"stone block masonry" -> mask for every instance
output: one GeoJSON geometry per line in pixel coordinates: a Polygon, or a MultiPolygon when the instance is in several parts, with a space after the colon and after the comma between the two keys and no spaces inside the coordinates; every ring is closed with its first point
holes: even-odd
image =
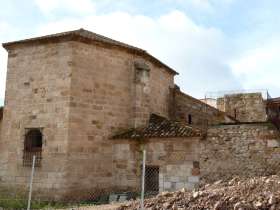
{"type": "Polygon", "coordinates": [[[0,186],[10,188],[11,186],[21,188],[26,190],[28,185],[28,179],[30,175],[30,167],[23,166],[23,153],[25,149],[25,136],[28,129],[33,128],[41,129],[43,134],[42,143],[42,168],[36,168],[34,190],[43,192],[42,195],[51,195],[55,193],[54,197],[61,195],[63,191],[58,191],[64,184],[66,172],[65,164],[67,157],[68,120],[70,96],[71,70],[70,62],[72,53],[70,44],[65,42],[53,44],[23,46],[15,48],[9,49],[9,55],[5,101],[0,148],[1,160],[3,162],[0,166],[0,186]]]}
{"type": "Polygon", "coordinates": [[[42,160],[40,167],[36,168],[36,178],[37,182],[34,186],[34,192],[41,191],[37,195],[46,195],[53,199],[59,199],[65,197],[71,197],[77,199],[87,199],[88,191],[93,194],[97,191],[111,191],[114,184],[113,167],[113,142],[108,139],[117,131],[145,124],[149,118],[151,113],[156,113],[162,116],[168,117],[170,88],[174,88],[174,76],[176,72],[147,53],[143,50],[124,44],[84,30],[69,32],[9,43],[3,45],[9,53],[4,115],[0,145],[0,185],[6,187],[13,186],[27,189],[30,169],[23,164],[23,157],[26,151],[26,136],[28,130],[37,128],[42,136],[40,141],[35,137],[34,141],[41,142],[40,148],[42,160]],[[141,60],[141,66],[134,64],[141,60]]]}
{"type": "Polygon", "coordinates": [[[217,108],[222,111],[226,112],[229,115],[237,119],[238,121],[243,122],[263,122],[267,120],[266,109],[266,105],[261,93],[241,93],[239,94],[228,94],[221,98],[218,98],[217,103],[217,108]]]}
{"type": "Polygon", "coordinates": [[[180,91],[180,89],[176,88],[175,87],[173,94],[173,108],[172,106],[173,114],[172,112],[174,120],[178,120],[188,124],[190,124],[190,126],[197,127],[201,129],[206,129],[208,126],[216,124],[223,122],[230,122],[232,121],[224,112],[217,109],[199,100],[180,91]]]}
{"type": "MultiPolygon", "coordinates": [[[[106,46],[97,46],[76,42],[71,42],[73,55],[72,66],[72,76],[70,93],[71,97],[69,119],[69,129],[70,127],[68,142],[69,161],[66,165],[70,172],[67,176],[68,186],[72,191],[87,192],[99,188],[109,191],[114,187],[114,175],[112,171],[114,167],[114,162],[112,161],[114,142],[109,140],[115,132],[129,128],[146,125],[151,113],[158,113],[162,116],[168,116],[169,87],[173,87],[173,75],[160,68],[152,63],[119,48],[109,48],[106,46]],[[139,60],[148,70],[148,72],[139,72],[139,66],[136,65],[139,60]],[[80,172],[74,173],[71,172],[77,170],[77,165],[80,172]]],[[[129,186],[131,182],[124,182],[129,186]]],[[[120,164],[120,169],[123,165],[124,164],[120,164]]]]}
{"type": "Polygon", "coordinates": [[[248,177],[252,176],[261,175],[279,174],[280,170],[280,145],[279,147],[280,137],[279,132],[271,123],[253,123],[249,124],[223,125],[214,126],[208,130],[207,137],[203,140],[201,142],[200,162],[202,178],[207,181],[214,181],[216,180],[230,178],[235,175],[248,177]]]}
{"type": "Polygon", "coordinates": [[[240,119],[251,121],[266,121],[266,116],[261,95],[239,96],[220,102],[227,106],[229,110],[218,110],[180,91],[174,83],[175,71],[143,50],[99,35],[85,30],[81,29],[68,32],[3,44],[8,53],[8,66],[3,123],[0,115],[0,187],[9,189],[12,187],[27,190],[31,167],[25,161],[26,154],[40,153],[40,162],[37,166],[34,181],[34,194],[52,199],[88,199],[118,190],[139,191],[141,166],[141,152],[144,147],[147,152],[147,167],[151,172],[152,178],[146,180],[157,184],[149,190],[155,191],[176,190],[182,188],[193,189],[201,179],[200,169],[205,179],[216,179],[233,175],[253,175],[279,172],[279,132],[269,123],[212,126],[217,124],[237,121],[226,115],[235,112],[240,119]],[[115,139],[112,137],[125,130],[130,134],[128,138],[115,139]],[[207,137],[201,140],[207,130],[210,125],[207,137]],[[157,115],[156,124],[151,121],[157,115]]]}
{"type": "MultiPolygon", "coordinates": [[[[139,141],[131,140],[114,140],[114,174],[115,180],[119,180],[115,185],[115,189],[138,191],[140,190],[141,164],[141,150],[145,148],[147,153],[146,162],[146,166],[158,167],[158,178],[157,183],[153,182],[152,185],[158,185],[158,189],[160,192],[165,191],[173,191],[185,188],[191,190],[195,188],[198,184],[200,175],[198,158],[199,150],[199,137],[190,137],[188,138],[153,138],[146,140],[139,141]]],[[[147,174],[148,179],[151,179],[152,174],[148,169],[147,174]]]]}

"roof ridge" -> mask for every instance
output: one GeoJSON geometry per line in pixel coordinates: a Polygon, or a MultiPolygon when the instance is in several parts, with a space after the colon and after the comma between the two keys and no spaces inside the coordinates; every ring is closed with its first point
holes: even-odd
{"type": "Polygon", "coordinates": [[[50,41],[51,39],[56,40],[64,38],[67,40],[72,39],[77,41],[78,40],[82,42],[88,42],[90,41],[95,42],[99,42],[104,44],[108,44],[128,49],[134,53],[137,53],[143,56],[144,56],[158,65],[165,68],[165,70],[174,75],[179,74],[176,71],[158,59],[150,54],[146,51],[142,49],[116,40],[96,33],[85,29],[81,28],[79,29],[64,32],[56,33],[48,35],[31,38],[3,43],[2,46],[7,50],[8,50],[10,46],[18,44],[24,44],[32,42],[45,41],[50,41]],[[76,39],[78,38],[73,36],[80,36],[81,39],[76,39]],[[70,36],[72,35],[73,37],[70,36]]]}
{"type": "MultiPolygon", "coordinates": [[[[137,48],[135,49],[140,50],[144,52],[148,52],[147,51],[142,49],[126,43],[122,42],[106,36],[90,31],[83,28],[81,28],[72,32],[75,32],[73,33],[79,32],[78,34],[83,36],[87,36],[86,35],[82,33],[90,33],[88,34],[93,35],[99,38],[107,40],[111,42],[115,42],[120,44],[128,46],[132,48],[137,48]]],[[[88,38],[90,38],[89,36],[88,38]]]]}

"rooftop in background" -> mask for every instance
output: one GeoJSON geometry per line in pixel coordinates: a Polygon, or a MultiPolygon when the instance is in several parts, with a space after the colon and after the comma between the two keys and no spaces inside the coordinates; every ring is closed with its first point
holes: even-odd
{"type": "Polygon", "coordinates": [[[147,126],[148,127],[140,128],[133,128],[123,132],[114,136],[113,135],[113,139],[132,139],[153,138],[160,138],[191,137],[198,137],[202,135],[201,131],[199,130],[186,125],[186,124],[179,122],[172,121],[165,118],[157,115],[155,114],[151,114],[149,122],[147,126]]]}
{"type": "Polygon", "coordinates": [[[148,58],[155,63],[161,66],[166,68],[170,73],[174,74],[178,74],[178,72],[177,72],[144,50],[112,39],[92,32],[84,29],[78,29],[80,30],[76,30],[59,33],[33,38],[16,41],[4,43],[2,44],[4,48],[8,50],[11,47],[21,44],[38,43],[42,43],[46,42],[47,43],[53,41],[55,42],[60,41],[68,41],[72,40],[77,41],[89,43],[101,43],[108,44],[112,46],[117,46],[131,51],[136,54],[142,55],[148,58]]]}
{"type": "Polygon", "coordinates": [[[222,98],[227,95],[241,94],[256,93],[261,93],[264,100],[267,100],[271,98],[270,94],[269,94],[268,90],[264,89],[249,89],[247,90],[233,90],[223,91],[211,92],[207,92],[205,95],[205,99],[201,99],[203,100],[208,99],[215,99],[222,98]]]}

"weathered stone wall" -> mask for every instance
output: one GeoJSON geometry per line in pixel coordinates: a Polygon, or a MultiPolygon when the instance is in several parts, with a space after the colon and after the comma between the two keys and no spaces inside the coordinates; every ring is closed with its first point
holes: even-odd
{"type": "Polygon", "coordinates": [[[229,115],[235,118],[241,122],[262,122],[267,120],[266,111],[266,106],[261,93],[246,93],[244,94],[234,94],[226,95],[222,98],[218,98],[217,103],[217,108],[222,111],[226,112],[229,115]]]}
{"type": "MultiPolygon", "coordinates": [[[[146,148],[146,166],[155,166],[159,167],[159,191],[172,191],[184,188],[191,189],[198,185],[200,172],[199,168],[198,156],[199,152],[199,138],[191,137],[193,138],[154,138],[140,142],[136,140],[114,140],[114,155],[113,160],[115,164],[113,169],[114,179],[119,181],[115,183],[115,189],[126,190],[139,190],[140,188],[141,167],[142,155],[141,151],[146,148]]],[[[150,174],[148,170],[146,174],[150,174]]]]}
{"type": "Polygon", "coordinates": [[[5,163],[4,156],[5,158],[3,151],[2,147],[3,147],[1,139],[2,139],[2,127],[3,121],[1,113],[0,114],[0,177],[4,176],[3,175],[3,171],[1,169],[1,164],[2,166],[6,164],[5,163]]]}
{"type": "Polygon", "coordinates": [[[280,169],[280,139],[279,132],[272,124],[266,123],[258,123],[254,124],[224,125],[214,126],[208,130],[207,138],[201,141],[200,163],[201,169],[201,174],[203,178],[209,181],[212,181],[231,177],[235,175],[244,176],[263,175],[279,173],[280,169]]]}
{"type": "Polygon", "coordinates": [[[137,125],[144,123],[148,120],[152,112],[158,113],[163,116],[168,116],[169,94],[169,89],[173,84],[173,75],[155,65],[148,60],[142,59],[150,68],[149,79],[146,84],[137,86],[135,82],[135,61],[141,59],[137,56],[119,48],[100,45],[93,45],[77,42],[71,42],[73,52],[72,71],[70,113],[69,132],[69,161],[67,164],[67,186],[70,194],[77,194],[81,195],[85,192],[91,192],[110,189],[115,181],[113,178],[112,169],[114,166],[112,159],[113,150],[112,145],[112,141],[108,140],[115,132],[136,126],[135,125],[135,120],[137,125]],[[137,106],[137,113],[135,107],[135,106],[137,106]]]}
{"type": "Polygon", "coordinates": [[[71,70],[70,66],[72,55],[72,50],[68,43],[52,43],[41,45],[22,45],[9,49],[8,65],[4,113],[3,122],[3,130],[1,140],[0,152],[2,163],[0,166],[0,179],[1,189],[8,188],[11,192],[15,186],[18,193],[20,188],[25,191],[29,182],[31,167],[23,167],[23,159],[24,141],[25,133],[27,128],[41,128],[43,135],[42,167],[36,169],[34,184],[34,191],[42,191],[40,195],[50,195],[54,198],[63,192],[63,187],[65,183],[66,172],[65,167],[68,145],[68,122],[70,94],[71,70]]]}
{"type": "Polygon", "coordinates": [[[146,125],[151,113],[154,113],[164,117],[169,118],[170,104],[170,96],[171,94],[170,89],[174,87],[173,75],[166,71],[165,69],[155,65],[146,60],[140,59],[135,56],[132,61],[132,65],[131,71],[134,75],[133,74],[134,80],[132,86],[132,91],[133,99],[132,97],[133,106],[133,110],[134,116],[131,118],[134,119],[133,127],[140,127],[146,125]],[[142,69],[140,71],[134,64],[139,62],[139,59],[141,63],[146,64],[149,70],[148,72],[142,69]]]}
{"type": "Polygon", "coordinates": [[[1,140],[2,128],[3,120],[1,115],[0,118],[0,147],[1,145],[1,140]]]}
{"type": "Polygon", "coordinates": [[[174,93],[174,111],[175,119],[178,120],[188,123],[188,119],[190,114],[191,116],[192,126],[203,128],[207,128],[207,125],[211,125],[223,122],[231,122],[232,120],[225,115],[226,114],[213,107],[205,103],[186,94],[175,88],[174,93]]]}
{"type": "Polygon", "coordinates": [[[168,117],[169,111],[169,89],[173,87],[173,74],[156,64],[125,49],[101,44],[102,43],[90,44],[74,41],[48,43],[20,44],[9,48],[8,68],[3,132],[0,144],[1,161],[0,170],[0,185],[8,188],[12,185],[18,188],[27,189],[30,172],[30,167],[23,167],[23,161],[24,137],[27,128],[42,128],[43,138],[42,166],[36,169],[34,191],[44,191],[39,195],[48,195],[52,197],[69,196],[83,196],[87,193],[96,190],[112,188],[112,170],[113,166],[112,157],[112,142],[108,140],[115,132],[146,123],[152,112],[168,117]],[[149,68],[148,80],[143,85],[136,82],[135,60],[142,60],[149,68]]]}
{"type": "Polygon", "coordinates": [[[266,101],[266,105],[267,115],[268,120],[272,121],[278,128],[279,130],[280,128],[280,98],[271,98],[273,99],[269,99],[266,101]]]}

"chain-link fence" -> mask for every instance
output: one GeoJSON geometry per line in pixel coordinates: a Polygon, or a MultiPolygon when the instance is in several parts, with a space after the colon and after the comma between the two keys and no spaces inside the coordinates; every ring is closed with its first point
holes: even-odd
{"type": "MultiPolygon", "coordinates": [[[[130,185],[130,179],[124,180],[128,187],[124,190],[120,190],[120,188],[104,190],[100,185],[91,190],[84,190],[72,196],[70,195],[57,200],[54,192],[52,198],[43,196],[44,192],[41,193],[33,189],[37,187],[38,183],[36,180],[40,174],[40,170],[38,168],[38,160],[32,159],[29,173],[25,181],[25,189],[21,190],[16,184],[9,185],[9,189],[0,188],[0,209],[58,209],[62,208],[77,209],[83,209],[87,206],[105,204],[120,203],[137,199],[142,200],[149,197],[155,196],[161,192],[166,191],[173,191],[185,188],[194,188],[198,181],[199,169],[199,164],[196,162],[185,160],[186,156],[185,152],[171,153],[161,165],[156,161],[158,158],[156,153],[150,150],[147,155],[145,150],[139,153],[139,160],[132,171],[136,170],[136,173],[133,175],[134,185],[130,185]]],[[[121,180],[114,180],[115,185],[120,185],[121,180]]],[[[127,173],[122,175],[126,177],[127,173]]],[[[41,156],[39,156],[39,160],[41,160],[41,156]]]]}
{"type": "Polygon", "coordinates": [[[56,200],[53,194],[53,199],[49,197],[45,197],[43,193],[37,192],[33,192],[33,187],[38,185],[38,175],[37,177],[38,170],[41,166],[41,162],[42,158],[40,152],[33,152],[31,153],[23,153],[22,166],[30,172],[24,177],[20,176],[10,177],[6,178],[5,183],[6,184],[2,184],[0,179],[0,210],[16,210],[47,209],[62,209],[69,207],[69,209],[83,209],[83,206],[89,201],[83,201],[73,198],[70,199],[68,198],[60,200],[56,200]]]}

